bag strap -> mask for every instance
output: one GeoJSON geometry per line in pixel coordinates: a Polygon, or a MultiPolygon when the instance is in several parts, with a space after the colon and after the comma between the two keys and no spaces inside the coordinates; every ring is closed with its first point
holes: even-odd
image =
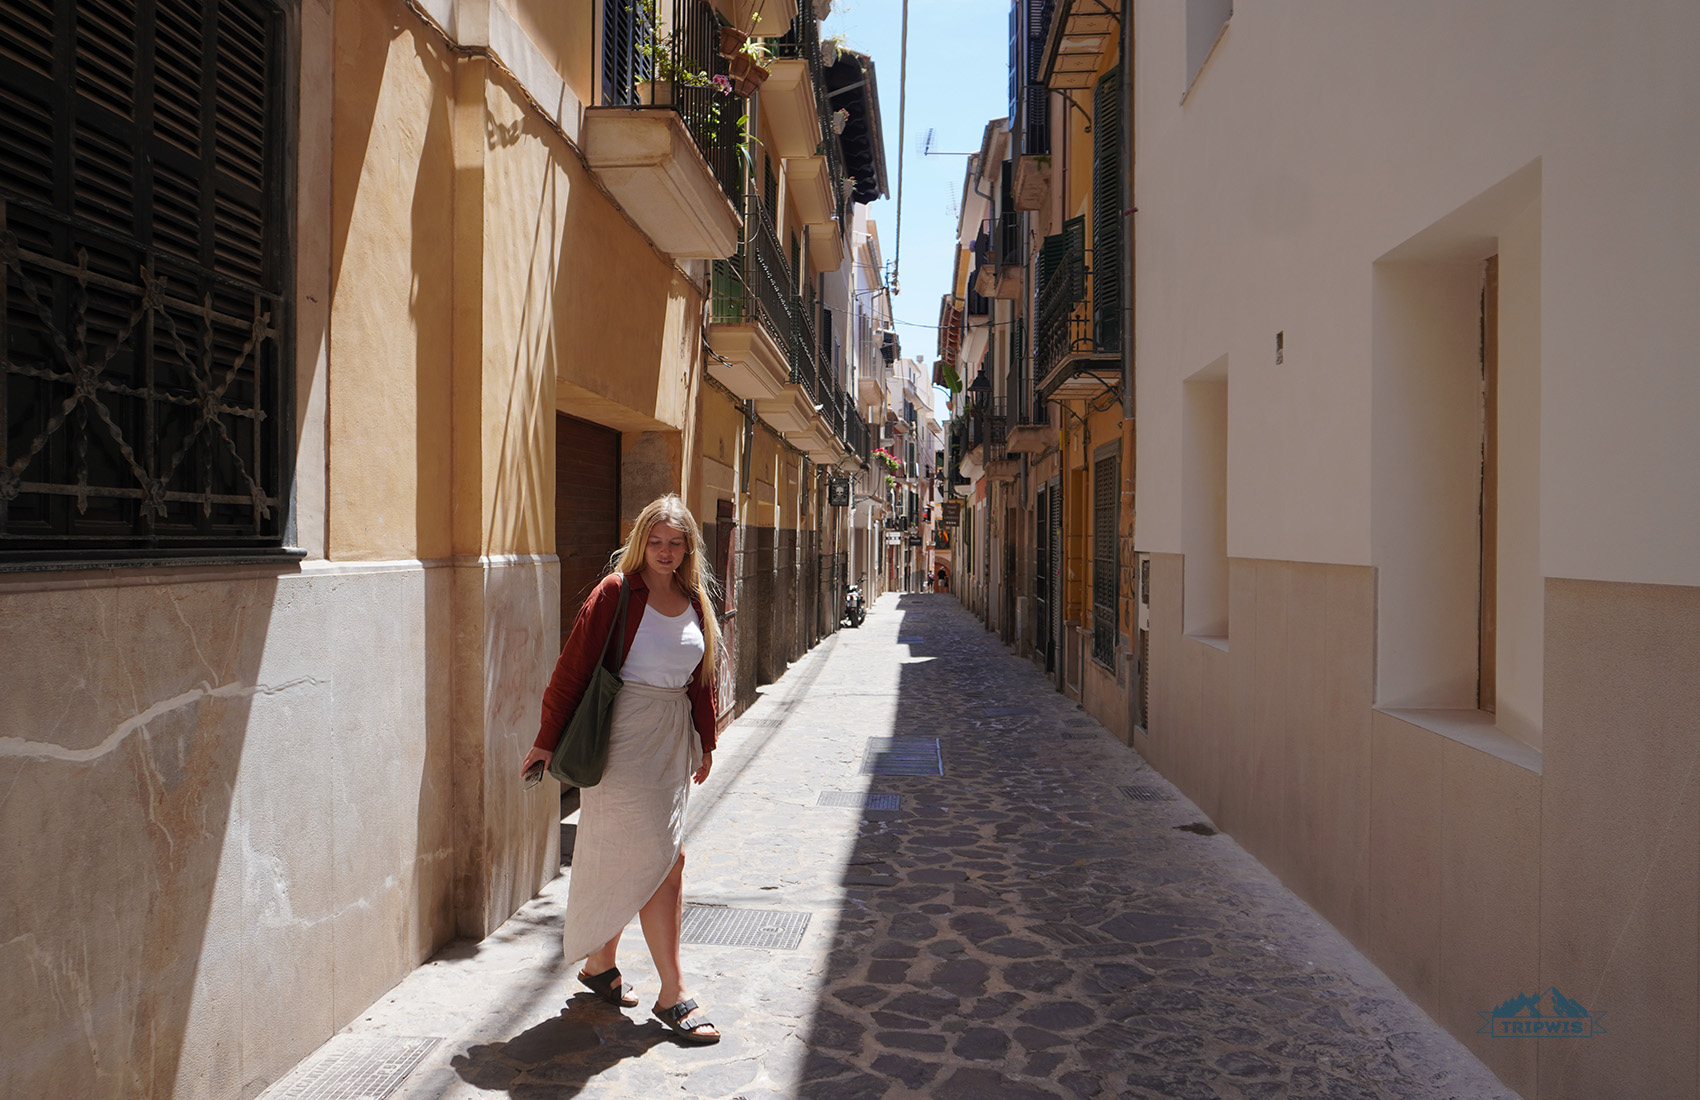
{"type": "Polygon", "coordinates": [[[600,658],[599,663],[605,666],[614,640],[617,636],[623,638],[628,599],[628,582],[626,576],[622,573],[616,622],[612,624],[600,658]]]}

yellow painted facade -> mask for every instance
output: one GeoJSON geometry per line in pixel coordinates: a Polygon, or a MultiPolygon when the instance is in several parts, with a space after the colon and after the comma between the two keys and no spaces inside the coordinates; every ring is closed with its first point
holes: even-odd
{"type": "MultiPolygon", "coordinates": [[[[486,936],[560,871],[555,785],[525,790],[514,772],[537,732],[539,698],[559,648],[564,547],[579,516],[557,510],[578,489],[598,511],[591,556],[603,561],[639,507],[662,492],[680,492],[711,529],[725,500],[735,522],[721,579],[742,614],[727,621],[721,717],[728,718],[836,624],[821,555],[841,544],[847,509],[824,508],[822,469],[797,444],[822,435],[819,417],[784,436],[707,378],[703,358],[712,260],[665,253],[644,226],[652,211],[622,206],[586,154],[602,6],[589,0],[342,0],[298,5],[299,71],[288,76],[299,127],[288,139],[295,173],[293,471],[287,473],[289,543],[262,560],[124,563],[102,570],[0,571],[0,658],[30,697],[0,717],[0,737],[54,745],[36,759],[10,759],[2,823],[14,835],[56,820],[54,859],[0,871],[0,891],[35,935],[32,959],[0,952],[0,1005],[12,1026],[0,1043],[7,1087],[18,1095],[212,1097],[260,1092],[452,938],[486,936]],[[110,900],[109,918],[65,936],[63,913],[93,889],[110,900]],[[121,1081],[99,1066],[141,1067],[121,1081]],[[109,822],[98,836],[74,823],[109,822]]],[[[805,270],[812,224],[786,193],[783,235],[796,231],[805,270]]],[[[861,461],[842,437],[833,446],[847,470],[861,461]]],[[[693,159],[699,190],[720,185],[693,159]]],[[[811,269],[791,290],[820,285],[811,269]]]]}

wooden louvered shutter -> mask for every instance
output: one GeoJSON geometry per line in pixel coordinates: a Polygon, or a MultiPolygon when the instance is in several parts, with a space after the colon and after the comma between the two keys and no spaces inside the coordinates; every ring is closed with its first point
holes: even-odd
{"type": "Polygon", "coordinates": [[[1096,85],[1094,96],[1093,138],[1093,297],[1094,339],[1099,351],[1120,347],[1122,264],[1121,231],[1122,192],[1120,174],[1120,69],[1111,69],[1096,85]]]}
{"type": "Polygon", "coordinates": [[[1084,299],[1086,292],[1085,253],[1086,243],[1086,229],[1084,216],[1076,216],[1065,221],[1061,230],[1065,245],[1062,260],[1068,267],[1070,283],[1069,302],[1079,302],[1084,299]]]}
{"type": "Polygon", "coordinates": [[[1097,461],[1094,466],[1093,521],[1093,659],[1107,667],[1113,663],[1117,629],[1117,502],[1118,458],[1113,454],[1097,461]]]}
{"type": "Polygon", "coordinates": [[[1053,0],[1026,0],[1026,54],[1025,58],[1026,104],[1024,152],[1028,154],[1046,154],[1050,153],[1049,138],[1050,103],[1047,88],[1038,82],[1053,9],[1053,0]]]}
{"type": "Polygon", "coordinates": [[[290,393],[288,152],[281,10],[270,0],[0,0],[0,248],[6,276],[0,294],[0,416],[7,425],[0,452],[0,557],[119,556],[126,551],[191,552],[279,546],[285,517],[281,499],[290,422],[284,407],[290,393]]]}
{"type": "Polygon", "coordinates": [[[651,24],[648,11],[640,0],[604,0],[602,27],[602,89],[604,106],[632,105],[637,102],[636,85],[652,77],[652,64],[640,51],[640,46],[652,44],[655,29],[651,24]]]}

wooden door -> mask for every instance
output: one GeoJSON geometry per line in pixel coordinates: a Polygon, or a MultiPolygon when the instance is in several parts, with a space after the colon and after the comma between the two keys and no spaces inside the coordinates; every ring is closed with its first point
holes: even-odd
{"type": "Polygon", "coordinates": [[[622,542],[619,493],[621,436],[619,431],[557,413],[556,470],[556,550],[561,562],[561,635],[563,642],[582,604],[607,569],[610,557],[622,542]]]}

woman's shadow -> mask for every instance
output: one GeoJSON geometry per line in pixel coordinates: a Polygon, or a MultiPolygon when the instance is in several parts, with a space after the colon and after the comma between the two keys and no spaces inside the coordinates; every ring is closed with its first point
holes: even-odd
{"type": "Polygon", "coordinates": [[[451,1065],[463,1080],[481,1089],[497,1089],[539,1097],[570,1097],[578,1095],[591,1080],[628,1058],[639,1056],[667,1038],[665,1029],[653,1022],[640,1024],[587,991],[571,996],[559,1015],[537,1024],[510,1039],[473,1046],[452,1058],[451,1065]]]}

